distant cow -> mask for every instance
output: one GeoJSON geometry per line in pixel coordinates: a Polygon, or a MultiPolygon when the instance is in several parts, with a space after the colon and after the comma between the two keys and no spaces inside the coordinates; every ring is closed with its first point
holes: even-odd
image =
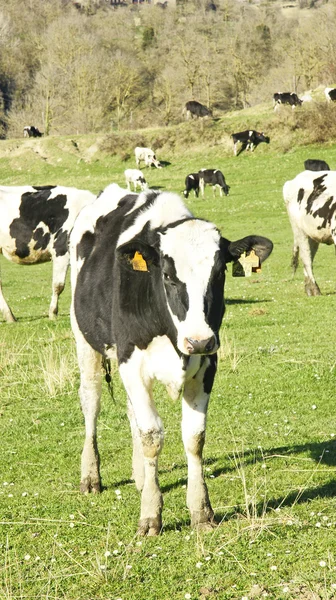
{"type": "Polygon", "coordinates": [[[306,159],[304,162],[304,166],[306,170],[317,171],[325,171],[325,170],[329,171],[330,169],[329,165],[324,161],[323,160],[313,159],[306,159]]]}
{"type": "Polygon", "coordinates": [[[149,148],[143,147],[136,147],[135,150],[135,158],[137,166],[140,166],[140,162],[142,161],[146,164],[145,165],[149,167],[154,166],[157,168],[161,168],[161,164],[160,163],[157,159],[155,155],[154,151],[149,148]]]}
{"type": "Polygon", "coordinates": [[[321,293],[313,273],[313,261],[320,242],[329,245],[336,244],[336,171],[323,172],[319,174],[306,170],[298,175],[292,180],[285,182],[283,189],[283,194],[290,221],[294,236],[294,240],[292,264],[294,271],[297,269],[300,253],[303,264],[305,280],[305,290],[308,296],[315,296],[321,293]]]}
{"type": "Polygon", "coordinates": [[[324,91],[326,98],[328,102],[332,101],[336,101],[336,88],[325,88],[325,91],[324,91]]]}
{"type": "Polygon", "coordinates": [[[144,176],[141,170],[135,169],[126,169],[124,172],[125,177],[127,186],[127,188],[130,192],[131,188],[131,182],[133,185],[134,191],[136,191],[138,186],[139,186],[141,190],[144,190],[148,188],[148,185],[144,176]]]}
{"type": "Polygon", "coordinates": [[[196,118],[203,118],[212,117],[212,111],[208,108],[197,101],[188,101],[185,105],[185,106],[183,110],[183,114],[185,114],[187,119],[191,118],[189,117],[196,118]]]}
{"type": "Polygon", "coordinates": [[[194,191],[195,198],[199,196],[199,173],[192,173],[188,175],[187,175],[185,179],[185,189],[183,193],[186,199],[187,198],[188,198],[190,191],[194,191]]]}
{"type": "Polygon", "coordinates": [[[32,126],[25,126],[23,132],[24,137],[42,137],[43,135],[36,127],[32,126]]]}
{"type": "Polygon", "coordinates": [[[204,191],[205,185],[211,185],[213,188],[214,195],[218,186],[220,192],[220,196],[222,196],[224,191],[226,197],[229,193],[230,186],[227,185],[223,174],[220,170],[216,169],[201,169],[199,172],[199,187],[201,191],[202,197],[204,197],[204,191]]]}
{"type": "Polygon", "coordinates": [[[283,104],[284,105],[290,105],[294,110],[296,106],[301,106],[302,104],[302,100],[298,97],[296,93],[288,93],[290,92],[282,93],[278,92],[273,95],[273,102],[274,110],[276,110],[277,109],[279,105],[283,104]]]}
{"type": "MultiPolygon", "coordinates": [[[[161,533],[163,500],[158,478],[158,460],[164,441],[163,424],[155,405],[153,384],[156,379],[163,384],[172,398],[177,399],[181,393],[182,411],[182,437],[188,464],[187,502],[193,527],[209,529],[215,520],[202,467],[202,457],[205,440],[207,407],[216,371],[220,327],[224,314],[224,283],[227,264],[254,250],[262,263],[272,251],[272,241],[254,234],[232,242],[222,236],[214,223],[194,217],[176,194],[149,190],[139,194],[126,194],[116,186],[109,186],[96,201],[82,211],[76,220],[70,239],[72,296],[71,322],[76,342],[81,381],[80,398],[85,421],[86,434],[81,461],[81,489],[83,493],[102,491],[97,430],[97,421],[100,409],[102,355],[106,362],[116,355],[121,378],[126,390],[133,445],[133,478],[142,495],[138,534],[152,536],[161,533]]],[[[120,460],[116,442],[113,462],[120,460]]]]}
{"type": "MultiPolygon", "coordinates": [[[[23,265],[37,264],[53,260],[52,297],[49,312],[49,319],[55,318],[58,311],[58,298],[64,288],[66,275],[69,264],[68,235],[80,210],[95,199],[95,195],[89,191],[59,186],[31,186],[9,187],[0,186],[0,254],[12,262],[23,265]]],[[[0,280],[0,309],[8,322],[14,322],[15,318],[3,295],[0,280]]]]}
{"type": "Polygon", "coordinates": [[[234,146],[234,155],[237,156],[237,147],[240,142],[242,144],[241,149],[239,153],[243,151],[244,149],[248,150],[250,149],[253,153],[254,148],[258,146],[261,142],[270,143],[270,137],[265,136],[263,132],[258,132],[254,130],[245,130],[245,131],[232,134],[231,136],[233,140],[234,146]]]}

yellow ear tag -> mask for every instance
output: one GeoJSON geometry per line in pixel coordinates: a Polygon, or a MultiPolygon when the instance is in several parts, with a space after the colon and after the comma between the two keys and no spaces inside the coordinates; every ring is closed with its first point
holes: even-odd
{"type": "Polygon", "coordinates": [[[140,252],[136,251],[133,258],[131,261],[133,268],[133,270],[142,271],[148,271],[147,264],[145,260],[140,252]]]}
{"type": "Polygon", "coordinates": [[[232,264],[232,275],[235,277],[247,277],[251,276],[252,272],[257,272],[257,273],[261,272],[260,261],[259,257],[256,255],[254,250],[251,250],[250,254],[247,257],[245,252],[241,254],[238,260],[232,264]]]}

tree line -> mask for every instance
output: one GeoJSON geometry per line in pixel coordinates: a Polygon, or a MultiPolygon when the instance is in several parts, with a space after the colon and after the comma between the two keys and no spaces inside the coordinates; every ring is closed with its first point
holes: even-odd
{"type": "Polygon", "coordinates": [[[15,0],[0,0],[0,136],[5,137],[20,136],[25,125],[35,125],[46,134],[82,134],[174,124],[182,121],[182,109],[187,100],[195,99],[212,108],[214,115],[264,102],[271,103],[274,91],[295,91],[299,93],[321,85],[329,85],[336,81],[336,0],[320,0],[319,8],[307,0],[298,2],[298,10],[288,16],[282,9],[282,3],[275,0],[265,0],[257,4],[232,0],[215,0],[210,11],[206,0],[186,0],[173,9],[141,4],[114,8],[105,0],[15,0]]]}

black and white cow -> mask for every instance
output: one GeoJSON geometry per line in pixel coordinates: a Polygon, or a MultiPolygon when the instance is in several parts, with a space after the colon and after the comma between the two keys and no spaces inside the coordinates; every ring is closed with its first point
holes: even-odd
{"type": "Polygon", "coordinates": [[[185,105],[184,110],[183,108],[183,113],[184,115],[185,113],[187,121],[190,117],[195,118],[205,118],[212,117],[212,113],[211,109],[208,108],[197,101],[192,100],[194,101],[188,101],[185,105]]]}
{"type": "Polygon", "coordinates": [[[305,159],[304,164],[305,170],[318,171],[330,170],[329,166],[325,161],[317,159],[305,159]]]}
{"type": "Polygon", "coordinates": [[[294,110],[296,106],[301,106],[303,101],[298,97],[296,93],[292,93],[288,92],[282,93],[278,92],[273,95],[273,102],[274,110],[276,110],[279,106],[280,105],[290,105],[294,110]]]}
{"type": "Polygon", "coordinates": [[[313,273],[313,261],[320,243],[331,245],[336,243],[336,171],[330,171],[318,173],[306,170],[298,175],[292,180],[285,182],[283,189],[283,194],[294,236],[294,241],[292,265],[295,273],[298,265],[299,254],[303,263],[305,282],[305,290],[308,296],[320,295],[320,290],[313,273]]]}
{"type": "Polygon", "coordinates": [[[148,188],[148,185],[144,176],[141,170],[137,169],[126,169],[124,172],[127,188],[130,192],[131,188],[131,184],[133,184],[134,191],[136,191],[138,186],[139,186],[142,191],[143,191],[148,188]]]}
{"type": "Polygon", "coordinates": [[[183,193],[185,198],[188,198],[190,192],[193,190],[194,192],[195,197],[199,197],[199,173],[192,173],[188,175],[187,175],[185,179],[185,189],[183,193]]]}
{"type": "Polygon", "coordinates": [[[336,88],[325,88],[325,91],[324,91],[326,98],[328,102],[335,101],[336,101],[336,88]]]}
{"type": "MultiPolygon", "coordinates": [[[[69,235],[76,217],[82,208],[94,200],[96,196],[89,191],[59,186],[29,186],[11,187],[0,186],[0,254],[12,262],[23,265],[37,264],[53,260],[52,297],[49,312],[49,318],[54,318],[58,311],[58,298],[64,288],[65,280],[70,258],[68,249],[69,235]]],[[[0,279],[0,310],[7,322],[14,322],[15,318],[3,295],[0,279]]]]}
{"type": "Polygon", "coordinates": [[[193,216],[176,194],[151,190],[135,195],[112,184],[96,201],[81,212],[73,228],[70,245],[72,293],[71,321],[76,341],[81,378],[80,397],[85,420],[86,436],[82,456],[81,490],[85,493],[101,491],[101,483],[96,428],[98,414],[100,409],[102,356],[109,359],[116,353],[121,377],[128,396],[128,411],[133,440],[133,475],[137,488],[142,491],[139,534],[156,535],[161,531],[162,496],[158,481],[158,458],[163,446],[163,425],[154,403],[151,387],[155,378],[165,385],[170,396],[177,399],[182,391],[182,436],[188,463],[188,482],[187,501],[193,526],[209,526],[213,521],[213,513],[202,469],[202,453],[204,445],[207,407],[216,369],[219,332],[224,312],[224,285],[226,265],[240,256],[242,252],[254,249],[262,262],[272,252],[272,242],[266,238],[251,235],[233,243],[222,237],[214,224],[193,216]]]}
{"type": "Polygon", "coordinates": [[[231,136],[233,140],[234,148],[234,155],[237,156],[237,148],[239,143],[241,144],[241,148],[238,154],[244,150],[244,149],[248,150],[250,149],[253,153],[254,148],[258,146],[261,142],[269,143],[271,139],[267,136],[265,136],[263,132],[259,132],[255,130],[247,130],[232,134],[231,136]]]}
{"type": "Polygon", "coordinates": [[[230,186],[227,185],[223,174],[220,170],[216,169],[201,169],[199,172],[199,187],[201,191],[202,196],[204,199],[204,191],[205,185],[211,185],[213,188],[213,194],[217,193],[216,192],[216,188],[218,187],[220,192],[220,196],[222,196],[224,191],[226,197],[229,193],[230,186]]]}
{"type": "Polygon", "coordinates": [[[25,126],[23,132],[24,137],[42,137],[43,135],[36,127],[32,126],[25,126]]]}

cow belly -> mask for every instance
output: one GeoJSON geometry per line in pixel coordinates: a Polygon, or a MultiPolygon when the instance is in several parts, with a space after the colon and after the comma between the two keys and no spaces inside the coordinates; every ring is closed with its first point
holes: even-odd
{"type": "Polygon", "coordinates": [[[17,255],[15,249],[11,251],[5,250],[7,249],[2,248],[2,253],[4,257],[14,263],[24,265],[35,264],[47,262],[51,261],[51,255],[49,251],[43,250],[34,250],[30,249],[29,255],[27,257],[21,258],[17,255]]]}

